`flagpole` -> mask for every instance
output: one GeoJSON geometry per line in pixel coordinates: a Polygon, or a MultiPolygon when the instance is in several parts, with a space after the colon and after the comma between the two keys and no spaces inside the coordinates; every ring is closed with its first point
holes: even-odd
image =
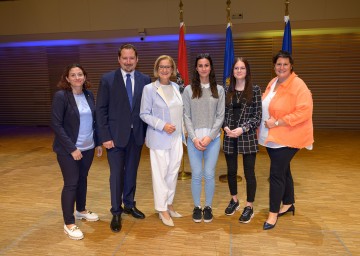
{"type": "Polygon", "coordinates": [[[285,24],[284,33],[283,37],[282,50],[289,52],[291,55],[292,53],[292,42],[291,29],[289,13],[289,4],[290,4],[289,0],[285,0],[285,13],[284,20],[285,24]]]}
{"type": "MultiPolygon", "coordinates": [[[[225,77],[225,73],[229,71],[234,63],[228,63],[226,62],[230,59],[226,59],[230,57],[231,62],[233,62],[234,56],[233,50],[232,31],[230,34],[229,32],[230,38],[228,38],[228,32],[228,28],[227,28],[225,52],[224,63],[224,72],[223,79],[224,87],[227,86],[230,81],[229,77],[225,77]],[[231,49],[227,49],[228,45],[228,39],[230,40],[230,45],[229,43],[231,49]],[[229,52],[232,54],[227,55],[227,50],[231,50],[229,52]]],[[[230,32],[231,30],[231,20],[230,13],[231,7],[230,9],[231,4],[231,0],[227,0],[226,5],[227,3],[226,13],[227,11],[227,27],[230,23],[230,32]]],[[[225,184],[228,180],[228,174],[224,174],[219,176],[219,181],[225,184]]],[[[237,180],[238,182],[242,181],[242,177],[238,175],[237,176],[237,180]]],[[[223,141],[224,134],[223,130],[221,136],[221,137],[223,141]]]]}
{"type": "Polygon", "coordinates": [[[289,16],[289,11],[288,6],[290,2],[287,0],[285,0],[285,16],[289,16]]]}
{"type": "MultiPolygon", "coordinates": [[[[178,173],[178,180],[187,180],[191,178],[191,173],[184,170],[185,160],[184,162],[185,156],[185,152],[187,152],[186,148],[187,147],[183,145],[183,155],[180,169],[182,170],[178,173]]],[[[180,18],[180,25],[184,26],[183,21],[183,5],[182,0],[180,0],[179,6],[180,18]]],[[[182,78],[188,77],[188,74],[184,74],[180,74],[180,80],[181,80],[185,83],[187,82],[186,79],[182,79],[181,76],[181,75],[184,77],[182,78]]],[[[184,32],[185,34],[185,31],[181,31],[181,29],[185,29],[180,27],[179,40],[180,44],[182,42],[180,39],[182,35],[181,33],[184,32]]],[[[179,55],[182,54],[184,54],[184,52],[181,52],[180,54],[180,48],[181,46],[179,44],[179,55]]],[[[182,56],[178,56],[178,68],[179,70],[179,65],[180,57],[182,56]]],[[[182,84],[183,88],[188,85],[186,84],[182,84]]],[[[187,72],[187,63],[185,63],[186,65],[186,71],[184,72],[187,72]]],[[[184,45],[185,51],[186,49],[186,45],[184,45]]],[[[180,83],[179,86],[181,86],[180,83]]],[[[185,53],[186,55],[186,50],[185,53]]]]}

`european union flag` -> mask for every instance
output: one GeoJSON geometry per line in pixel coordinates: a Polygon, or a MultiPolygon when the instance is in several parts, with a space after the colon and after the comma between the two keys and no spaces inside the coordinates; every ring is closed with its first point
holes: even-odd
{"type": "Polygon", "coordinates": [[[231,24],[229,23],[227,24],[226,35],[226,42],[224,58],[224,64],[223,79],[223,83],[224,87],[226,85],[227,87],[230,83],[230,80],[231,70],[234,60],[234,48],[232,36],[231,24]]]}
{"type": "Polygon", "coordinates": [[[285,16],[285,26],[284,33],[283,37],[282,50],[289,52],[291,55],[292,51],[292,42],[291,29],[289,16],[285,16]]]}

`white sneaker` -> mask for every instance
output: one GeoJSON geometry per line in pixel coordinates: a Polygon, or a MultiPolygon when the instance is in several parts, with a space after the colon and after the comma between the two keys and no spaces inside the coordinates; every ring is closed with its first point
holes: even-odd
{"type": "Polygon", "coordinates": [[[82,232],[76,225],[69,229],[64,223],[64,233],[71,239],[76,240],[80,240],[84,238],[84,236],[82,232]]]}
{"type": "Polygon", "coordinates": [[[82,219],[86,219],[88,221],[98,221],[99,219],[98,215],[97,214],[92,212],[88,210],[87,209],[87,213],[84,214],[77,211],[75,213],[75,218],[79,220],[82,219]]]}

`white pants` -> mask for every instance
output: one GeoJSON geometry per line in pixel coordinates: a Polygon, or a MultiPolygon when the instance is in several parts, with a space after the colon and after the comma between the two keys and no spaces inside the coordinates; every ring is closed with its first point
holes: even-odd
{"type": "Polygon", "coordinates": [[[172,138],[171,149],[165,150],[158,150],[150,149],[150,156],[152,172],[153,191],[154,195],[155,210],[160,211],[167,211],[167,206],[172,205],[175,193],[177,182],[178,172],[180,167],[183,154],[182,137],[177,135],[175,138],[172,138]]]}

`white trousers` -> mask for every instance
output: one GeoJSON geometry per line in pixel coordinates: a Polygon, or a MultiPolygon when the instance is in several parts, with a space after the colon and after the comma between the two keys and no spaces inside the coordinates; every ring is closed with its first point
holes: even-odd
{"type": "Polygon", "coordinates": [[[167,211],[167,206],[172,205],[175,193],[177,182],[178,172],[180,167],[183,154],[182,137],[177,135],[175,138],[172,138],[171,149],[165,150],[158,150],[150,149],[150,155],[152,174],[153,190],[154,196],[155,210],[160,211],[167,211]]]}

